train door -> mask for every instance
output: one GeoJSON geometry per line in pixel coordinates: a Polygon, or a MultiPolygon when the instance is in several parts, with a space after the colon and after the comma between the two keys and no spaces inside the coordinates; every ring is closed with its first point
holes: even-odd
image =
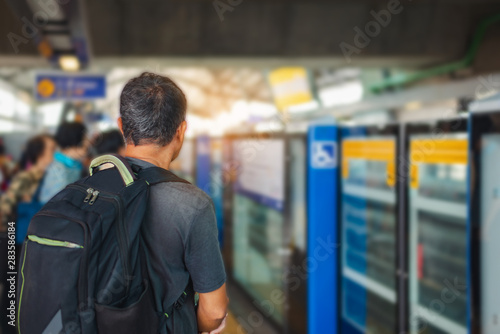
{"type": "Polygon", "coordinates": [[[305,134],[294,134],[292,135],[287,135],[288,152],[286,161],[289,167],[286,190],[287,198],[286,218],[289,222],[290,230],[287,234],[289,237],[289,245],[290,253],[289,268],[284,276],[288,308],[287,314],[289,334],[300,334],[307,333],[307,280],[305,266],[307,262],[307,161],[307,143],[305,134]]]}
{"type": "Polygon", "coordinates": [[[499,257],[500,253],[500,243],[498,239],[500,233],[500,96],[495,96],[487,100],[475,102],[471,108],[469,132],[470,140],[470,161],[469,222],[469,285],[472,287],[468,296],[471,305],[469,319],[471,328],[470,333],[475,334],[500,333],[500,290],[498,286],[500,275],[499,257]]]}
{"type": "Polygon", "coordinates": [[[391,334],[397,332],[398,295],[397,290],[397,254],[398,202],[398,189],[396,185],[396,166],[398,127],[393,125],[379,128],[371,127],[351,127],[342,129],[341,170],[341,248],[341,332],[345,334],[349,333],[384,333],[391,334]]]}
{"type": "Polygon", "coordinates": [[[230,220],[231,242],[232,252],[231,275],[234,280],[250,298],[266,319],[285,331],[287,326],[286,312],[288,305],[284,274],[289,265],[290,252],[289,243],[289,222],[286,218],[286,204],[287,166],[286,162],[287,150],[286,140],[283,136],[258,134],[253,136],[239,136],[230,139],[231,161],[226,163],[232,165],[232,186],[230,220]]]}
{"type": "Polygon", "coordinates": [[[437,334],[446,333],[467,334],[467,300],[466,296],[467,228],[467,150],[468,146],[467,131],[467,118],[458,118],[429,124],[412,124],[406,126],[406,143],[408,150],[405,160],[409,171],[409,176],[407,181],[408,199],[407,215],[408,219],[408,294],[409,320],[408,325],[410,333],[437,334]]]}

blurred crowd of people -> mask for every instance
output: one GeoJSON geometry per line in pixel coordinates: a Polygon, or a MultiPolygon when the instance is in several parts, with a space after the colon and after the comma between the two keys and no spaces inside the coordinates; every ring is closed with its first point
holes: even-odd
{"type": "MultiPolygon", "coordinates": [[[[57,193],[69,184],[74,182],[88,174],[88,167],[93,158],[100,155],[111,153],[122,154],[125,148],[124,138],[118,129],[112,130],[89,137],[85,125],[78,122],[67,122],[60,125],[54,135],[46,134],[38,134],[28,140],[24,146],[23,152],[19,161],[12,161],[9,154],[6,150],[4,143],[0,139],[0,234],[2,249],[2,253],[6,252],[8,222],[16,222],[16,255],[19,260],[21,246],[26,234],[29,222],[34,214],[57,193]]],[[[6,293],[1,293],[1,304],[2,310],[7,301],[6,293]]],[[[4,318],[2,322],[2,333],[7,333],[9,329],[4,318]]],[[[2,273],[6,273],[5,267],[8,263],[0,263],[0,269],[2,273]]],[[[1,255],[1,262],[8,257],[1,255]]],[[[0,281],[4,282],[3,276],[0,281]]]]}
{"type": "Polygon", "coordinates": [[[94,157],[104,154],[111,153],[122,154],[125,147],[122,135],[117,129],[97,134],[90,139],[87,135],[87,128],[80,122],[66,122],[59,126],[54,136],[47,134],[40,134],[29,139],[25,145],[20,161],[14,162],[9,158],[4,145],[0,141],[0,216],[1,222],[0,231],[5,231],[7,221],[16,221],[16,210],[19,203],[36,200],[43,204],[47,202],[67,185],[87,175],[90,162],[94,157]]]}

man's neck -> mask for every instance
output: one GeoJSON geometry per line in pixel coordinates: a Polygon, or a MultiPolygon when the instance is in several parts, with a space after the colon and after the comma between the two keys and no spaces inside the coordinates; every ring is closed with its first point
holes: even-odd
{"type": "Polygon", "coordinates": [[[132,144],[127,144],[125,151],[125,156],[142,160],[149,162],[161,168],[168,169],[173,157],[173,150],[168,146],[162,147],[152,144],[140,145],[136,146],[132,144]]]}

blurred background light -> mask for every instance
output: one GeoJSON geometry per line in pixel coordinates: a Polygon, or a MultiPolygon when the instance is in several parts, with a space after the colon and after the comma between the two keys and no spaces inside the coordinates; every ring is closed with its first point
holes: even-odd
{"type": "Polygon", "coordinates": [[[78,71],[80,68],[80,62],[78,58],[74,55],[61,55],[59,58],[59,64],[62,70],[67,71],[78,71]]]}
{"type": "Polygon", "coordinates": [[[300,104],[289,106],[286,110],[290,113],[305,113],[313,111],[318,109],[319,105],[318,101],[314,100],[312,100],[312,101],[300,104]]]}
{"type": "Polygon", "coordinates": [[[351,81],[334,86],[326,87],[320,90],[318,93],[321,103],[325,107],[332,107],[338,105],[343,105],[358,102],[362,100],[364,91],[362,83],[359,81],[351,81]]]}
{"type": "Polygon", "coordinates": [[[43,125],[46,127],[55,127],[61,122],[61,118],[63,110],[64,104],[61,100],[57,102],[54,102],[42,104],[38,106],[37,111],[42,115],[43,119],[43,125]]]}

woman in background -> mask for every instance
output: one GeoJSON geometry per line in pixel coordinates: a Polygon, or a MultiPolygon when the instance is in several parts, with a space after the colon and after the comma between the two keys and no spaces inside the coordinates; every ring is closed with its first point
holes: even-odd
{"type": "Polygon", "coordinates": [[[1,231],[5,231],[8,221],[15,221],[16,206],[20,202],[30,202],[33,196],[37,190],[48,166],[52,163],[56,145],[54,139],[49,135],[39,135],[29,140],[27,144],[20,163],[21,172],[14,176],[6,192],[0,198],[1,231]]]}
{"type": "MultiPolygon", "coordinates": [[[[8,241],[7,232],[8,222],[16,222],[17,229],[17,216],[19,204],[23,202],[32,202],[46,170],[53,160],[56,145],[54,139],[48,135],[39,135],[29,140],[25,148],[20,164],[21,171],[15,175],[5,193],[0,198],[0,292],[0,307],[3,311],[10,305],[7,292],[7,272],[13,270],[8,270],[8,241]]],[[[5,334],[14,333],[16,329],[9,325],[7,317],[3,317],[0,321],[0,332],[5,334]]],[[[16,265],[19,265],[19,261],[21,245],[16,243],[15,251],[16,259],[16,265]]]]}
{"type": "Polygon", "coordinates": [[[0,194],[4,192],[7,188],[12,172],[12,168],[10,168],[12,163],[10,158],[7,156],[5,146],[2,138],[0,138],[0,194]]]}

